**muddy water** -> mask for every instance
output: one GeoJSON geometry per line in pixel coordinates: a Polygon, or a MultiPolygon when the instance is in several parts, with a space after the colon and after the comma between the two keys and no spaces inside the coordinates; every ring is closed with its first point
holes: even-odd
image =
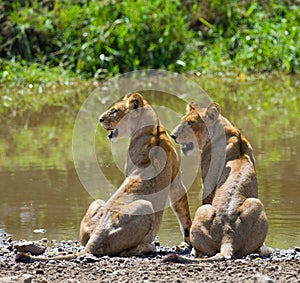
{"type": "MultiPolygon", "coordinates": [[[[80,221],[93,198],[85,189],[80,181],[74,168],[72,152],[72,136],[75,114],[66,116],[62,109],[46,109],[42,114],[34,114],[19,118],[9,119],[1,122],[0,137],[0,234],[11,234],[14,239],[39,239],[43,237],[59,240],[78,239],[80,221]]],[[[300,196],[299,192],[300,174],[299,78],[288,77],[281,80],[274,76],[242,83],[234,79],[230,80],[220,78],[198,79],[213,100],[220,101],[223,108],[223,114],[238,126],[249,140],[254,148],[259,186],[259,196],[265,206],[269,220],[269,231],[266,243],[272,247],[286,248],[300,245],[300,196]]],[[[106,177],[116,187],[123,178],[110,153],[122,147],[111,147],[106,137],[107,133],[98,127],[96,137],[97,156],[100,166],[106,177]]],[[[161,243],[165,245],[178,244],[181,240],[178,224],[171,210],[167,207],[159,235],[161,243]]],[[[200,203],[199,196],[201,184],[197,177],[192,186],[188,185],[192,216],[200,203]]],[[[111,192],[100,193],[99,196],[105,199],[111,192]]],[[[185,182],[190,182],[188,173],[185,177],[185,182]]]]}

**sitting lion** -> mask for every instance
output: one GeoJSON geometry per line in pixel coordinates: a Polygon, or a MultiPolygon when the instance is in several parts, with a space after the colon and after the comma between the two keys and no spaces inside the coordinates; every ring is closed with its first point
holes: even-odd
{"type": "Polygon", "coordinates": [[[258,188],[252,147],[239,130],[220,114],[221,110],[219,104],[213,103],[206,108],[202,108],[192,102],[188,107],[187,113],[182,119],[180,124],[173,130],[171,137],[181,146],[183,153],[187,154],[197,147],[201,150],[201,166],[203,186],[203,205],[199,207],[192,222],[190,239],[197,256],[205,255],[209,256],[208,260],[221,260],[226,258],[241,257],[260,250],[266,237],[268,229],[268,222],[263,205],[258,198],[258,188]]]}
{"type": "Polygon", "coordinates": [[[161,125],[156,114],[150,105],[143,98],[139,93],[128,94],[122,101],[116,103],[100,116],[99,120],[104,129],[111,131],[108,137],[112,142],[120,137],[129,137],[130,140],[125,170],[126,177],[124,181],[107,202],[98,199],[91,204],[82,220],[80,228],[80,239],[85,248],[81,253],[49,258],[28,256],[23,254],[18,256],[18,261],[35,261],[70,259],[83,254],[90,253],[97,255],[122,256],[140,255],[155,251],[154,241],[162,221],[163,212],[168,198],[172,208],[178,219],[181,231],[186,242],[190,244],[189,236],[191,221],[186,190],[182,182],[178,158],[172,143],[165,130],[161,125]]]}
{"type": "Polygon", "coordinates": [[[85,246],[86,252],[102,255],[138,255],[150,252],[154,250],[153,242],[158,232],[166,202],[169,197],[170,204],[180,223],[180,227],[185,241],[189,243],[189,233],[191,221],[186,191],[181,179],[181,174],[177,154],[165,130],[161,125],[155,112],[139,93],[134,93],[126,96],[120,101],[115,104],[100,116],[99,120],[103,128],[111,132],[108,137],[112,142],[120,137],[130,137],[130,141],[125,169],[126,179],[106,203],[100,200],[93,201],[81,223],[80,234],[81,241],[85,246]]]}

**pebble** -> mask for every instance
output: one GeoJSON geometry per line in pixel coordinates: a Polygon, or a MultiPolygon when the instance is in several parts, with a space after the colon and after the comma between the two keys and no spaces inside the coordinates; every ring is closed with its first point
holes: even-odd
{"type": "Polygon", "coordinates": [[[33,278],[34,277],[30,274],[24,274],[22,279],[23,281],[23,283],[31,283],[33,278]]]}
{"type": "Polygon", "coordinates": [[[45,229],[34,229],[33,232],[36,233],[42,233],[43,234],[47,232],[47,230],[45,229]]]}
{"type": "MultiPolygon", "coordinates": [[[[265,283],[278,282],[298,282],[300,274],[297,270],[300,258],[300,250],[296,247],[292,249],[284,250],[275,249],[272,254],[265,257],[261,257],[257,254],[240,259],[209,263],[193,264],[162,263],[162,258],[171,251],[174,252],[175,247],[170,247],[158,246],[158,255],[145,257],[113,257],[105,256],[99,257],[88,254],[70,261],[59,261],[51,260],[47,262],[36,262],[27,264],[14,262],[15,255],[12,247],[25,241],[14,241],[10,244],[6,243],[0,249],[0,266],[1,272],[0,283],[7,282],[16,282],[20,283],[37,282],[49,283],[64,282],[141,282],[206,282],[249,282],[265,283]],[[24,282],[26,274],[31,274],[27,282],[24,282]],[[14,278],[10,275],[16,275],[14,278]]],[[[78,250],[78,242],[74,241],[70,241],[58,242],[47,239],[48,247],[46,255],[58,249],[62,249],[65,253],[78,250]]],[[[182,246],[178,252],[183,252],[186,248],[182,246]]]]}
{"type": "Polygon", "coordinates": [[[51,264],[55,265],[57,262],[54,260],[49,260],[49,264],[51,264]]]}
{"type": "Polygon", "coordinates": [[[256,274],[254,280],[255,278],[254,282],[259,283],[274,283],[274,281],[269,277],[265,275],[261,274],[256,274]]]}
{"type": "Polygon", "coordinates": [[[36,274],[40,275],[44,275],[44,270],[42,269],[37,269],[36,272],[36,274]]]}
{"type": "Polygon", "coordinates": [[[37,242],[29,241],[22,241],[24,242],[20,242],[14,245],[15,249],[19,252],[29,252],[34,255],[40,255],[44,253],[46,249],[46,247],[37,242]]]}
{"type": "Polygon", "coordinates": [[[48,239],[47,238],[43,238],[40,240],[44,243],[47,243],[48,241],[48,239]]]}

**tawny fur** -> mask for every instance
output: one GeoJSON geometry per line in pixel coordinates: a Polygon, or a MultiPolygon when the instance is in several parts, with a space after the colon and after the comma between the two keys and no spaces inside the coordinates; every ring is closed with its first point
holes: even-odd
{"type": "Polygon", "coordinates": [[[251,145],[235,126],[220,114],[221,110],[219,105],[214,103],[204,108],[192,103],[188,106],[187,113],[182,119],[180,124],[174,129],[171,135],[187,154],[197,147],[201,152],[201,166],[203,186],[203,205],[197,209],[191,228],[191,243],[198,257],[206,255],[210,257],[202,260],[218,260],[235,257],[241,257],[257,251],[262,247],[268,231],[268,222],[263,205],[258,198],[258,188],[253,153],[251,145]],[[214,149],[218,154],[219,158],[212,158],[214,149]]]}
{"type": "Polygon", "coordinates": [[[139,93],[128,95],[121,101],[109,108],[100,118],[101,125],[107,130],[114,131],[111,135],[112,139],[124,136],[130,138],[125,171],[126,179],[117,191],[106,203],[99,200],[92,203],[81,223],[80,236],[82,243],[86,246],[86,250],[94,254],[107,255],[137,255],[153,251],[154,248],[152,244],[158,232],[162,219],[164,209],[168,198],[171,206],[179,221],[184,240],[189,243],[189,233],[191,222],[186,190],[181,180],[181,174],[177,154],[165,130],[161,125],[156,114],[150,105],[143,98],[139,93]]]}

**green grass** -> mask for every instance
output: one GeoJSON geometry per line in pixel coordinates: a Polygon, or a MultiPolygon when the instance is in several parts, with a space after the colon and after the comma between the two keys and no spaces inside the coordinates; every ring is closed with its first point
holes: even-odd
{"type": "Polygon", "coordinates": [[[157,0],[148,5],[146,1],[141,0],[135,1],[54,1],[50,9],[43,1],[35,0],[24,6],[17,4],[11,4],[10,23],[14,30],[15,36],[12,41],[11,48],[7,55],[12,58],[23,59],[31,63],[36,62],[52,67],[59,67],[65,70],[70,70],[79,77],[87,77],[104,78],[125,72],[143,68],[164,68],[179,71],[184,67],[190,67],[187,59],[195,49],[190,48],[194,41],[194,33],[188,28],[189,23],[182,9],[179,1],[169,1],[157,0]]]}
{"type": "Polygon", "coordinates": [[[57,83],[71,78],[82,79],[105,79],[121,73],[139,69],[160,68],[180,72],[198,71],[204,73],[250,72],[255,73],[277,71],[288,73],[299,73],[299,62],[300,6],[289,0],[275,1],[271,0],[261,1],[232,0],[228,1],[214,0],[210,1],[182,0],[167,1],[157,0],[150,2],[144,0],[126,1],[111,0],[99,1],[79,0],[73,1],[39,0],[12,1],[4,0],[0,6],[3,13],[0,19],[1,34],[0,39],[0,82],[5,83],[13,83],[17,85],[52,82],[57,83]]]}
{"type": "Polygon", "coordinates": [[[50,67],[46,65],[40,63],[32,62],[28,62],[22,59],[20,60],[13,59],[9,61],[0,58],[0,65],[1,75],[0,80],[6,83],[11,84],[15,86],[22,86],[32,84],[42,84],[44,85],[63,84],[65,80],[71,79],[75,79],[77,77],[70,70],[64,69],[58,66],[50,67]]]}
{"type": "Polygon", "coordinates": [[[299,72],[299,56],[300,44],[299,37],[300,11],[299,6],[294,5],[288,1],[279,4],[272,1],[265,1],[270,4],[260,5],[258,1],[252,1],[252,4],[247,4],[242,1],[230,1],[225,5],[218,6],[219,12],[224,11],[223,19],[219,23],[212,25],[209,24],[209,29],[206,34],[209,44],[205,44],[202,50],[202,65],[204,70],[209,70],[212,66],[215,71],[225,71],[229,68],[233,68],[237,71],[257,73],[262,72],[280,71],[294,73],[299,72]]]}

